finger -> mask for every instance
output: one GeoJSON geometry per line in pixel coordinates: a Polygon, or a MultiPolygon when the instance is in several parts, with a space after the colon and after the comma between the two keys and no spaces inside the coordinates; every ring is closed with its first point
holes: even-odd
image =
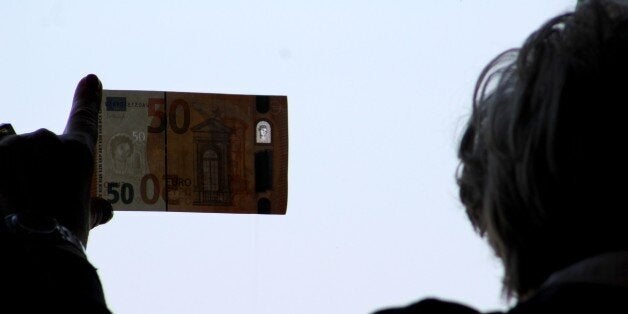
{"type": "Polygon", "coordinates": [[[98,130],[98,115],[102,94],[102,84],[96,75],[90,74],[84,78],[78,83],[73,100],[73,104],[64,133],[72,137],[79,138],[91,148],[95,144],[98,130]]]}
{"type": "Polygon", "coordinates": [[[9,123],[3,123],[1,124],[0,125],[0,140],[5,137],[9,136],[14,135],[16,134],[11,124],[9,123]]]}
{"type": "Polygon", "coordinates": [[[90,223],[90,230],[97,226],[104,224],[108,222],[112,219],[113,215],[113,210],[110,202],[104,199],[96,197],[91,198],[90,223]]]}

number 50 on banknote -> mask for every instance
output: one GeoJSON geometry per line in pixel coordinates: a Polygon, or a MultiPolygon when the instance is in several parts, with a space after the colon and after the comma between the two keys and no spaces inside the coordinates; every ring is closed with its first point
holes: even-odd
{"type": "Polygon", "coordinates": [[[265,96],[163,92],[104,90],[99,118],[99,131],[97,144],[93,194],[110,201],[115,210],[279,214],[285,214],[287,202],[288,127],[287,120],[287,98],[283,96],[265,96]]]}

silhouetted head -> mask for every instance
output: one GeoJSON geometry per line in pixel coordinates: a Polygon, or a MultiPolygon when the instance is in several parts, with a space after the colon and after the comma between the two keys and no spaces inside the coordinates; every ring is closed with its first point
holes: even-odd
{"type": "Polygon", "coordinates": [[[622,113],[628,106],[628,1],[599,0],[582,2],[574,12],[558,16],[547,22],[529,37],[521,48],[506,51],[489,63],[480,76],[474,93],[473,110],[459,147],[460,168],[457,175],[461,199],[476,230],[486,238],[505,265],[504,288],[508,296],[523,297],[537,289],[550,274],[581,259],[605,252],[628,249],[628,207],[626,203],[628,192],[628,144],[627,117],[622,113]]]}

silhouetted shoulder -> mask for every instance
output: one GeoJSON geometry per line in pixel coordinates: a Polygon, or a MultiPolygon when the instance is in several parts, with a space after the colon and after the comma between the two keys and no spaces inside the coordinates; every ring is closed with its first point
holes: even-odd
{"type": "Polygon", "coordinates": [[[586,283],[570,283],[557,285],[541,289],[537,294],[528,300],[521,302],[507,313],[509,314],[550,313],[628,313],[628,287],[623,287],[607,285],[586,283]]]}
{"type": "Polygon", "coordinates": [[[373,314],[429,314],[433,313],[446,314],[477,314],[481,313],[474,309],[461,304],[433,299],[425,299],[418,302],[402,308],[398,308],[382,310],[373,314]]]}

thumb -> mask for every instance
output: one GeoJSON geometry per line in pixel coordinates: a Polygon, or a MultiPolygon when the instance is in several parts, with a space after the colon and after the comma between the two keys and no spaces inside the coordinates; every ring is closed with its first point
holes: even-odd
{"type": "Polygon", "coordinates": [[[92,229],[99,225],[105,224],[111,220],[113,216],[113,210],[110,202],[104,199],[96,197],[92,197],[90,207],[90,229],[92,229]]]}

